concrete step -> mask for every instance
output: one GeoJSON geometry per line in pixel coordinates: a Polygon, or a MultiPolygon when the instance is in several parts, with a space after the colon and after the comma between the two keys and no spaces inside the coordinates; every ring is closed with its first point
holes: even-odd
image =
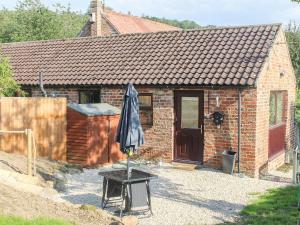
{"type": "Polygon", "coordinates": [[[199,169],[199,165],[197,164],[190,163],[176,162],[172,162],[172,165],[174,169],[178,169],[190,171],[197,169],[199,169]]]}

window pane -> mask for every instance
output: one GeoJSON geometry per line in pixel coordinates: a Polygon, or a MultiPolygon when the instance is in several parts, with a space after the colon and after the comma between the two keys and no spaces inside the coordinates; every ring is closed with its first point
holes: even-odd
{"type": "Polygon", "coordinates": [[[152,96],[150,95],[145,95],[141,94],[140,96],[139,94],[139,101],[140,107],[152,107],[152,96]]]}
{"type": "Polygon", "coordinates": [[[276,124],[282,123],[283,119],[282,116],[283,118],[283,94],[281,93],[277,93],[277,106],[276,113],[277,111],[276,116],[276,124]]]}
{"type": "Polygon", "coordinates": [[[271,93],[270,96],[269,112],[269,120],[270,126],[275,125],[276,123],[276,116],[275,118],[276,112],[276,97],[274,93],[271,93]]]}
{"type": "Polygon", "coordinates": [[[198,128],[199,120],[199,101],[198,97],[182,97],[181,100],[181,128],[198,128]]]}
{"type": "Polygon", "coordinates": [[[140,114],[141,124],[144,125],[149,125],[149,126],[153,125],[153,116],[152,99],[152,94],[139,94],[138,99],[139,97],[140,114]]]}
{"type": "Polygon", "coordinates": [[[151,109],[141,109],[140,112],[140,116],[141,124],[144,125],[152,125],[153,123],[153,110],[151,109]]]}
{"type": "Polygon", "coordinates": [[[96,91],[92,92],[92,101],[90,102],[95,103],[100,103],[100,92],[99,91],[96,91]]]}
{"type": "Polygon", "coordinates": [[[85,104],[89,102],[89,97],[86,92],[80,92],[80,102],[81,104],[85,104]]]}
{"type": "Polygon", "coordinates": [[[98,103],[100,103],[100,92],[98,91],[80,91],[80,104],[98,103]]]}

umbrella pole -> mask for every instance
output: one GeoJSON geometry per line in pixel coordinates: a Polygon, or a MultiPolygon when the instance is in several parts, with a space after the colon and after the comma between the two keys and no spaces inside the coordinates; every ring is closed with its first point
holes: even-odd
{"type": "Polygon", "coordinates": [[[127,155],[127,176],[129,180],[130,176],[129,169],[130,163],[130,157],[128,153],[127,155]]]}

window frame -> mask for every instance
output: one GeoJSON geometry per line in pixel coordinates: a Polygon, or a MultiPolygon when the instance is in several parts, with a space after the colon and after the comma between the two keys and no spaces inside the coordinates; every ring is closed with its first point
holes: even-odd
{"type": "Polygon", "coordinates": [[[151,123],[144,123],[141,121],[142,126],[153,126],[153,93],[140,93],[139,92],[138,97],[143,96],[147,96],[151,97],[151,106],[141,106],[140,104],[139,109],[140,112],[139,113],[141,116],[141,111],[146,110],[144,111],[148,111],[148,110],[152,112],[151,115],[151,123]]]}
{"type": "Polygon", "coordinates": [[[285,124],[284,119],[285,102],[284,93],[283,91],[272,91],[270,92],[269,103],[269,127],[275,127],[280,125],[285,124]],[[270,116],[271,116],[270,112],[271,110],[271,106],[270,102],[272,94],[273,95],[275,100],[274,107],[274,113],[275,123],[273,124],[271,124],[271,120],[270,116]],[[282,104],[281,108],[282,112],[281,113],[281,119],[279,122],[278,119],[278,115],[277,117],[278,111],[278,100],[280,94],[281,96],[282,104]]]}
{"type": "Polygon", "coordinates": [[[78,90],[78,100],[79,104],[94,104],[101,103],[101,90],[99,89],[80,89],[82,90],[78,90]],[[82,103],[81,94],[82,93],[84,92],[98,92],[99,98],[99,102],[95,103],[97,102],[89,103],[82,103]]]}

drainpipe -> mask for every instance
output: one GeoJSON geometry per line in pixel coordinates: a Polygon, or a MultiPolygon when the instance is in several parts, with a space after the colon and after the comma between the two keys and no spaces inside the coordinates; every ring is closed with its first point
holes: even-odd
{"type": "Polygon", "coordinates": [[[40,71],[39,73],[39,85],[41,90],[44,97],[47,97],[47,94],[44,88],[43,83],[43,75],[40,71]]]}
{"type": "Polygon", "coordinates": [[[238,173],[240,173],[240,162],[241,156],[240,158],[241,146],[241,111],[242,101],[241,92],[242,92],[240,88],[238,90],[238,173]]]}

